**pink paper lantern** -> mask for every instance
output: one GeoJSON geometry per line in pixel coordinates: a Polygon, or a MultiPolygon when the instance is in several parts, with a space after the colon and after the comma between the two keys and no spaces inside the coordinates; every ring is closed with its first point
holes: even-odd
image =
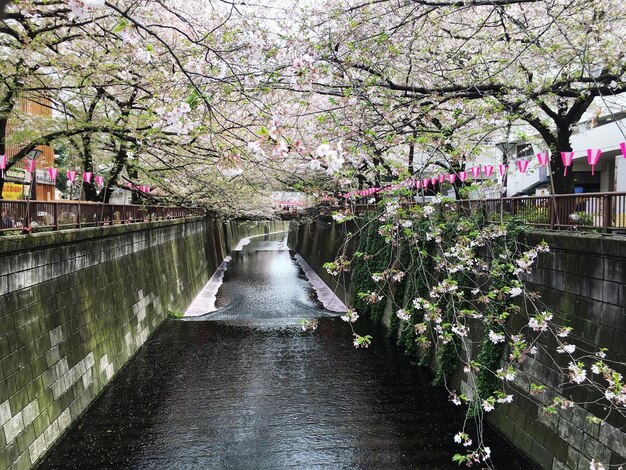
{"type": "Polygon", "coordinates": [[[567,168],[572,165],[572,163],[574,156],[574,152],[572,151],[570,152],[561,152],[562,161],[565,168],[564,169],[564,176],[567,175],[567,168]]]}
{"type": "Polygon", "coordinates": [[[517,163],[518,170],[522,173],[526,173],[529,164],[529,160],[518,160],[517,163]]]}
{"type": "Polygon", "coordinates": [[[479,166],[475,166],[470,168],[471,172],[474,179],[477,179],[479,176],[481,171],[481,167],[479,166]]]}
{"type": "Polygon", "coordinates": [[[67,175],[68,179],[71,183],[75,183],[74,182],[76,178],[76,171],[72,170],[71,170],[67,172],[67,175]]]}
{"type": "Polygon", "coordinates": [[[462,171],[458,173],[458,176],[461,182],[465,182],[467,178],[467,173],[466,171],[462,171]]]}
{"type": "Polygon", "coordinates": [[[487,165],[483,167],[483,171],[486,177],[490,177],[492,175],[494,168],[494,166],[492,165],[487,165]]]}
{"type": "Polygon", "coordinates": [[[621,142],[620,145],[621,150],[624,158],[626,158],[626,142],[621,142]]]}
{"type": "Polygon", "coordinates": [[[36,165],[36,160],[34,159],[27,159],[25,163],[25,168],[29,173],[33,173],[35,171],[36,165]]]}
{"type": "Polygon", "coordinates": [[[438,176],[434,176],[430,178],[430,181],[433,186],[438,182],[438,176]]]}
{"type": "Polygon", "coordinates": [[[53,181],[54,182],[56,183],[56,181],[58,173],[58,168],[55,168],[49,167],[47,170],[50,177],[53,181]]]}
{"type": "Polygon", "coordinates": [[[92,176],[92,172],[84,172],[83,175],[83,181],[89,184],[90,183],[91,183],[92,176]]]}
{"type": "Polygon", "coordinates": [[[508,165],[503,164],[499,164],[499,172],[500,176],[502,176],[506,173],[508,165]]]}
{"type": "Polygon", "coordinates": [[[449,181],[453,185],[456,179],[456,174],[451,174],[453,173],[447,175],[448,182],[449,181]]]}
{"type": "Polygon", "coordinates": [[[549,157],[548,152],[540,152],[536,155],[539,162],[540,166],[545,167],[547,166],[549,159],[549,157]]]}
{"type": "Polygon", "coordinates": [[[423,180],[422,178],[422,186],[425,190],[428,186],[430,181],[428,178],[424,178],[423,180]]]}
{"type": "Polygon", "coordinates": [[[95,176],[95,181],[98,187],[101,188],[102,188],[104,184],[104,180],[102,176],[98,175],[95,176]]]}
{"type": "Polygon", "coordinates": [[[416,180],[414,183],[414,185],[416,189],[420,189],[422,182],[420,180],[416,180]]]}
{"type": "Polygon", "coordinates": [[[0,155],[0,170],[5,170],[7,165],[7,156],[5,155],[0,155]]]}
{"type": "Polygon", "coordinates": [[[595,171],[595,166],[597,163],[601,155],[602,151],[599,149],[595,150],[589,149],[587,149],[588,164],[591,166],[592,170],[592,175],[594,175],[595,171]]]}
{"type": "Polygon", "coordinates": [[[445,181],[446,177],[446,175],[444,174],[440,174],[438,178],[439,183],[443,183],[445,181]]]}

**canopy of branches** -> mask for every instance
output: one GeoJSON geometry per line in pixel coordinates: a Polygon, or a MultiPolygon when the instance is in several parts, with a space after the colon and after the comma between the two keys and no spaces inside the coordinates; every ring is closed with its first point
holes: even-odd
{"type": "MultiPolygon", "coordinates": [[[[105,190],[84,183],[84,196],[95,201],[128,182],[157,188],[151,197],[235,213],[265,210],[272,191],[297,188],[319,197],[395,179],[427,176],[437,168],[462,169],[465,162],[495,143],[511,139],[511,133],[533,136],[552,152],[552,171],[561,175],[560,151],[569,150],[573,126],[599,106],[610,113],[615,99],[626,90],[625,15],[624,0],[455,0],[280,2],[141,0],[18,0],[9,4],[0,25],[0,155],[11,145],[22,149],[10,156],[8,166],[18,165],[37,145],[50,144],[65,151],[64,167],[104,175],[105,190]],[[52,117],[33,116],[18,106],[23,98],[52,108],[52,117]]],[[[558,178],[557,192],[571,191],[572,179],[558,178]]]]}

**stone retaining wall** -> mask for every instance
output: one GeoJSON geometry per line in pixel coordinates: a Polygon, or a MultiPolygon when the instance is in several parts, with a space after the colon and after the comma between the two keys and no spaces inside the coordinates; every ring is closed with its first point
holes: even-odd
{"type": "MultiPolygon", "coordinates": [[[[538,264],[526,282],[526,288],[540,294],[542,300],[561,325],[574,327],[569,342],[576,345],[578,350],[597,351],[601,348],[608,348],[607,359],[626,364],[626,238],[589,234],[535,232],[528,235],[527,243],[533,245],[545,240],[552,251],[539,257],[538,264]]],[[[514,403],[496,408],[492,421],[496,428],[545,469],[588,469],[592,459],[607,465],[626,465],[626,420],[616,412],[606,417],[606,409],[601,405],[589,405],[585,409],[579,406],[552,416],[528,396],[530,383],[516,381],[518,392],[514,403]],[[607,419],[600,425],[591,423],[587,418],[593,415],[607,419]]],[[[592,401],[598,398],[591,394],[582,395],[577,391],[562,385],[568,381],[558,370],[553,361],[539,348],[538,355],[528,358],[522,366],[535,383],[546,385],[548,392],[536,398],[545,404],[554,397],[573,398],[577,401],[592,401]]],[[[566,362],[559,364],[566,367],[566,362]]]]}
{"type": "Polygon", "coordinates": [[[170,311],[183,312],[201,289],[228,252],[242,237],[266,233],[286,227],[283,223],[249,222],[222,222],[200,218],[37,234],[13,237],[0,237],[0,468],[31,468],[82,413],[162,322],[170,311]]]}

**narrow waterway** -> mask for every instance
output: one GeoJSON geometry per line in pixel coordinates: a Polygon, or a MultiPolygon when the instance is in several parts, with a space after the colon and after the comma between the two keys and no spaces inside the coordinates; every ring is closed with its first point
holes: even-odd
{"type": "MultiPolygon", "coordinates": [[[[445,394],[429,385],[431,378],[388,342],[364,320],[356,327],[376,337],[369,350],[354,350],[349,329],[336,315],[321,309],[311,288],[280,234],[254,240],[240,252],[235,252],[217,296],[218,311],[190,321],[167,321],[149,340],[39,468],[79,469],[293,469],[435,469],[460,468],[450,460],[453,454],[464,449],[455,446],[453,436],[459,430],[464,416],[449,403],[445,394]],[[313,334],[300,332],[298,319],[320,317],[319,328],[313,334]]],[[[502,469],[529,469],[533,467],[501,439],[487,431],[495,466],[502,469]]]]}

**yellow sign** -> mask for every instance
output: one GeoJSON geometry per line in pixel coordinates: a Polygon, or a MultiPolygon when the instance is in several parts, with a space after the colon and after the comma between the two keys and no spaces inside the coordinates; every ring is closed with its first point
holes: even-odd
{"type": "Polygon", "coordinates": [[[2,194],[3,199],[8,200],[15,200],[22,199],[23,195],[23,187],[22,185],[6,182],[5,182],[3,187],[2,194]]]}

